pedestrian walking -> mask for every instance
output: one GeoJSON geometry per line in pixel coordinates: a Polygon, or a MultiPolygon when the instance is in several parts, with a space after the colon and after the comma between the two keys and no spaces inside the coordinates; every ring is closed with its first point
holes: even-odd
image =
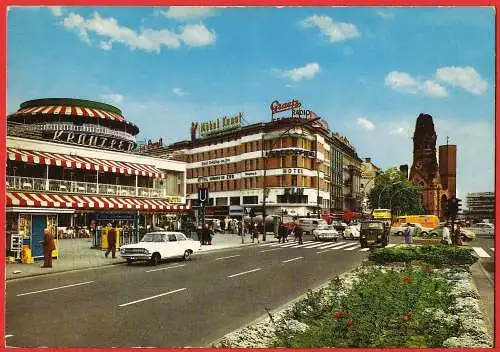
{"type": "Polygon", "coordinates": [[[287,230],[283,222],[280,222],[278,230],[278,243],[283,243],[285,242],[285,238],[287,230]]]}
{"type": "Polygon", "coordinates": [[[257,239],[257,243],[259,244],[260,243],[259,234],[259,228],[256,222],[254,226],[253,225],[252,238],[252,243],[254,243],[254,240],[257,239]]]}
{"type": "Polygon", "coordinates": [[[452,244],[452,240],[450,235],[449,224],[447,223],[444,224],[442,236],[441,243],[446,245],[450,245],[452,244]]]}
{"type": "Polygon", "coordinates": [[[461,228],[460,224],[457,224],[456,228],[454,232],[454,244],[456,245],[461,246],[463,245],[462,241],[461,228]]]}
{"type": "Polygon", "coordinates": [[[242,236],[243,234],[243,225],[242,221],[238,221],[237,225],[238,229],[238,235],[242,236]]]}
{"type": "Polygon", "coordinates": [[[413,232],[413,228],[410,223],[407,223],[407,228],[405,229],[404,236],[405,244],[412,244],[413,240],[412,238],[413,232]]]}
{"type": "Polygon", "coordinates": [[[116,244],[118,228],[117,222],[115,221],[111,229],[109,229],[107,236],[108,247],[106,252],[105,253],[105,254],[106,259],[111,251],[112,254],[112,258],[116,258],[116,244]]]}
{"type": "Polygon", "coordinates": [[[300,245],[303,244],[303,232],[302,228],[298,225],[295,225],[295,227],[293,231],[295,235],[298,240],[298,244],[300,245]]]}
{"type": "Polygon", "coordinates": [[[49,228],[45,228],[44,231],[44,240],[40,242],[42,244],[43,248],[44,260],[44,264],[40,267],[43,268],[51,268],[52,266],[52,252],[55,248],[54,239],[52,234],[49,228]]]}

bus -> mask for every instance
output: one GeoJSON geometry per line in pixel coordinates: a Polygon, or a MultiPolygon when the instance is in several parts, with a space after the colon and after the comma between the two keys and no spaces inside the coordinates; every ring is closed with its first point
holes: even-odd
{"type": "Polygon", "coordinates": [[[374,219],[381,220],[391,220],[391,213],[390,209],[374,209],[372,214],[374,219]]]}
{"type": "Polygon", "coordinates": [[[418,223],[424,228],[432,229],[437,227],[439,224],[439,218],[434,215],[406,215],[404,216],[398,216],[395,220],[393,224],[394,227],[398,227],[403,226],[407,223],[418,223]]]}

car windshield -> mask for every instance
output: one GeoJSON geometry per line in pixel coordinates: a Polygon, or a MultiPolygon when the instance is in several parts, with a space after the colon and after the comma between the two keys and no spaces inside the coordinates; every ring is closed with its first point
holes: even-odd
{"type": "Polygon", "coordinates": [[[163,241],[162,234],[156,233],[146,233],[142,239],[142,242],[161,242],[163,241]]]}
{"type": "Polygon", "coordinates": [[[383,225],[382,223],[374,222],[371,222],[367,223],[362,223],[361,225],[361,229],[383,229],[383,225]]]}

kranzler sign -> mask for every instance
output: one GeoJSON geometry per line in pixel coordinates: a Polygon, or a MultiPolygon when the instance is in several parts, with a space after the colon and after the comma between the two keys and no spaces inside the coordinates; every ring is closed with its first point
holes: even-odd
{"type": "Polygon", "coordinates": [[[243,116],[241,112],[236,115],[231,117],[224,116],[224,117],[213,120],[206,122],[202,122],[198,124],[199,133],[200,137],[207,137],[211,135],[217,134],[228,130],[241,127],[243,116]]]}
{"type": "Polygon", "coordinates": [[[272,116],[272,121],[277,120],[291,118],[310,118],[312,114],[310,110],[302,109],[302,103],[296,99],[294,99],[288,102],[281,103],[277,100],[273,101],[270,105],[272,116]],[[279,114],[284,112],[288,112],[292,115],[279,115],[279,114]],[[277,114],[280,116],[276,116],[277,114]]]}

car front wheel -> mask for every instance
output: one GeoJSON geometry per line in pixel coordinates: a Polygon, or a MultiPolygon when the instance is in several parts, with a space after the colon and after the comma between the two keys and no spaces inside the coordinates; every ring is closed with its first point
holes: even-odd
{"type": "Polygon", "coordinates": [[[150,263],[155,266],[158,265],[161,259],[161,257],[159,253],[154,253],[152,256],[150,263]]]}
{"type": "Polygon", "coordinates": [[[186,262],[187,261],[191,259],[191,253],[193,253],[189,250],[186,250],[184,253],[183,258],[186,262]]]}

